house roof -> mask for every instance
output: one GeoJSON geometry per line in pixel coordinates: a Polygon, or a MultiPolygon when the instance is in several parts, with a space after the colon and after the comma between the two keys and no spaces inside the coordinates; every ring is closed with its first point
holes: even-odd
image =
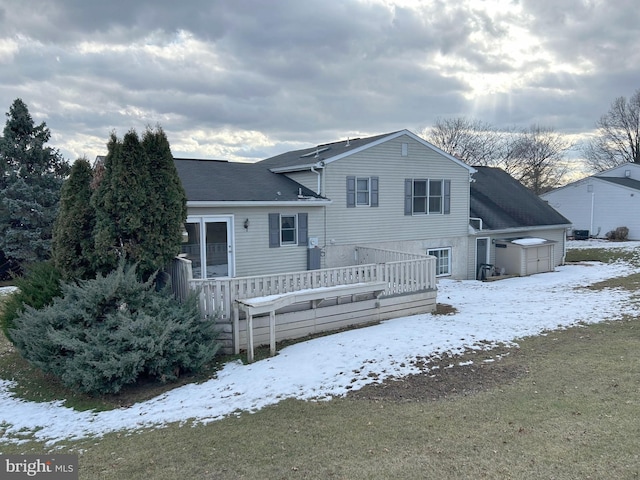
{"type": "Polygon", "coordinates": [[[233,162],[222,160],[210,160],[175,158],[174,161],[180,178],[186,193],[189,202],[278,202],[297,201],[324,198],[286,176],[273,173],[260,164],[233,162]]]}
{"type": "Polygon", "coordinates": [[[605,177],[598,176],[600,177],[592,177],[594,178],[629,188],[637,190],[640,190],[640,181],[629,178],[605,177]]]}
{"type": "Polygon", "coordinates": [[[435,151],[472,172],[473,168],[456,158],[439,149],[406,129],[398,131],[364,138],[346,139],[336,142],[321,144],[303,149],[288,152],[257,162],[273,171],[279,173],[307,170],[313,167],[323,166],[347,156],[401,136],[406,135],[430,149],[435,151]]]}
{"type": "Polygon", "coordinates": [[[321,144],[303,149],[291,151],[260,161],[259,163],[268,168],[274,170],[280,170],[285,169],[289,171],[299,169],[308,169],[313,166],[322,161],[327,162],[334,157],[355,151],[367,145],[390,135],[391,134],[383,134],[365,138],[346,139],[330,143],[321,144]]]}
{"type": "Polygon", "coordinates": [[[474,181],[470,185],[470,217],[475,218],[481,218],[483,222],[483,229],[499,230],[528,227],[559,225],[569,225],[571,222],[515,179],[501,169],[490,167],[473,167],[477,170],[473,177],[474,181]]]}

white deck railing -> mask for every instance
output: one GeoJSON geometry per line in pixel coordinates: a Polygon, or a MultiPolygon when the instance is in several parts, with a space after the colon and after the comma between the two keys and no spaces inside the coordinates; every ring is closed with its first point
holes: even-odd
{"type": "Polygon", "coordinates": [[[230,320],[235,300],[273,295],[308,289],[371,282],[386,282],[386,288],[382,296],[389,296],[435,289],[436,285],[435,266],[435,257],[408,254],[414,258],[377,263],[370,263],[334,268],[245,277],[206,279],[192,279],[188,282],[192,288],[200,289],[201,310],[206,317],[218,312],[223,320],[230,320]]]}

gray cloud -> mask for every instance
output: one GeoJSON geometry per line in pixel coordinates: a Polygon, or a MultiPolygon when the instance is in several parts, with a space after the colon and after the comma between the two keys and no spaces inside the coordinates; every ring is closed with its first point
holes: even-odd
{"type": "Polygon", "coordinates": [[[0,0],[0,103],[6,111],[18,96],[26,102],[36,121],[46,121],[53,134],[52,143],[68,157],[103,153],[109,133],[162,124],[177,155],[255,160],[292,148],[358,135],[374,134],[405,128],[419,130],[440,117],[467,115],[500,126],[543,124],[569,134],[587,133],[616,96],[632,94],[639,87],[639,12],[630,0],[595,2],[588,0],[523,0],[509,3],[486,0],[412,2],[387,3],[382,0],[333,2],[315,0],[266,2],[259,0],[170,2],[166,0],[91,2],[83,0],[0,0]]]}

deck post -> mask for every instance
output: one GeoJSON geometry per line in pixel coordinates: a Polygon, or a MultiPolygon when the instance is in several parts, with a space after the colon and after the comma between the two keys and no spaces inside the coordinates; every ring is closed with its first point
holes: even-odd
{"type": "Polygon", "coordinates": [[[269,311],[269,326],[270,348],[270,355],[273,356],[276,354],[276,344],[275,325],[276,321],[275,316],[275,310],[269,311]]]}
{"type": "Polygon", "coordinates": [[[232,316],[233,314],[232,322],[233,348],[236,355],[240,353],[240,342],[239,319],[239,307],[237,303],[238,302],[234,302],[232,316]]]}
{"type": "Polygon", "coordinates": [[[253,317],[251,313],[247,313],[247,320],[246,318],[247,326],[247,359],[250,364],[254,361],[254,348],[253,325],[253,317]]]}

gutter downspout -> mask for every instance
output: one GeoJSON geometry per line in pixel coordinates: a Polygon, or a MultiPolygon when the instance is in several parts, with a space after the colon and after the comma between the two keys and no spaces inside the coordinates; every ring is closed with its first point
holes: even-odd
{"type": "Polygon", "coordinates": [[[595,192],[591,192],[591,206],[590,225],[590,235],[593,235],[594,212],[595,194],[595,192]]]}
{"type": "Polygon", "coordinates": [[[322,175],[322,173],[317,171],[316,168],[315,164],[314,166],[311,167],[311,171],[317,175],[318,175],[318,185],[316,188],[316,194],[321,195],[321,187],[320,178],[322,175]]]}

